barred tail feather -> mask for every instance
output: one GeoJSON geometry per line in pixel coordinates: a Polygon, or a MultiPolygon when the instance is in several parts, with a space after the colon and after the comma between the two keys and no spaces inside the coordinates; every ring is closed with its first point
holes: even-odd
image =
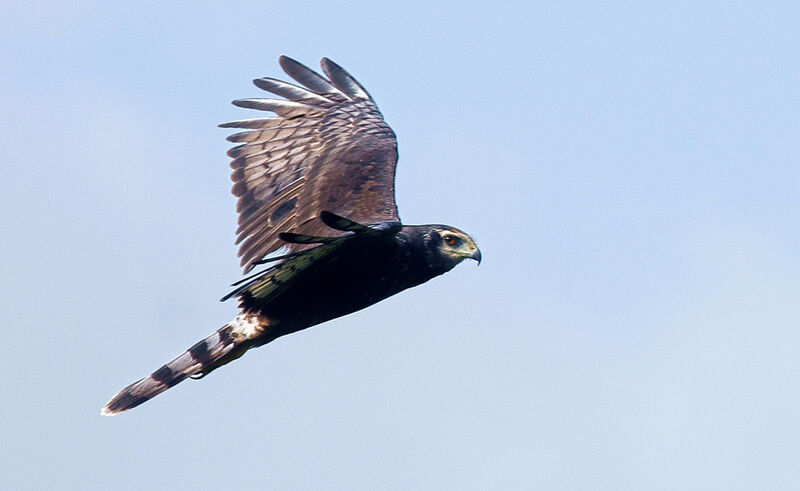
{"type": "Polygon", "coordinates": [[[263,330],[255,317],[242,314],[177,357],[148,376],[123,389],[111,399],[101,410],[102,415],[111,416],[138,406],[189,377],[200,378],[217,368],[241,356],[252,346],[263,330]]]}

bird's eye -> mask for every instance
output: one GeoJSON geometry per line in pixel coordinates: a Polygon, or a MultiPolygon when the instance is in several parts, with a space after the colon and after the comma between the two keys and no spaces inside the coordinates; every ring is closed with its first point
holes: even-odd
{"type": "Polygon", "coordinates": [[[456,244],[456,238],[451,235],[445,235],[443,238],[444,242],[449,246],[452,246],[456,244]]]}

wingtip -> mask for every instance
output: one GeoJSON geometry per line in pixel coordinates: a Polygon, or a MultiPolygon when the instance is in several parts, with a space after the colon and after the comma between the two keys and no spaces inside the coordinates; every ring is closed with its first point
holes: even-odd
{"type": "MultiPolygon", "coordinates": [[[[231,121],[223,123],[216,125],[220,128],[224,128],[226,129],[231,128],[235,128],[240,127],[236,125],[242,120],[239,120],[235,121],[231,121]]],[[[236,105],[235,102],[237,101],[231,101],[231,104],[236,105]]]]}
{"type": "Polygon", "coordinates": [[[284,70],[285,71],[287,70],[287,66],[291,67],[293,65],[299,65],[300,63],[292,58],[286,55],[280,55],[278,59],[279,64],[284,70]]]}
{"type": "Polygon", "coordinates": [[[252,79],[252,83],[258,87],[264,90],[269,91],[277,84],[281,83],[281,81],[274,78],[265,76],[266,77],[260,77],[252,79]]]}
{"type": "Polygon", "coordinates": [[[352,98],[359,98],[371,100],[372,98],[363,86],[349,73],[338,64],[326,57],[323,57],[320,63],[322,69],[336,88],[343,92],[352,98]]]}
{"type": "Polygon", "coordinates": [[[241,98],[243,99],[238,99],[231,101],[231,104],[238,107],[247,108],[253,108],[252,106],[257,105],[257,99],[253,98],[241,98]]]}

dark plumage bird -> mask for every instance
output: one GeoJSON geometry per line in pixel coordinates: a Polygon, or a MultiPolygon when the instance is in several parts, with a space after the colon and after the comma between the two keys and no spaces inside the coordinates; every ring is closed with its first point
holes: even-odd
{"type": "Polygon", "coordinates": [[[238,197],[239,224],[237,242],[245,274],[261,264],[266,268],[234,284],[237,288],[221,300],[237,296],[242,314],[145,378],[119,391],[101,411],[108,416],[136,407],[187,378],[200,378],[244,354],[249,349],[266,344],[277,338],[356,311],[444,273],[466,258],[480,262],[481,254],[470,235],[447,225],[401,225],[395,204],[394,181],[397,153],[396,139],[370,95],[351,75],[325,57],[320,63],[326,77],[283,55],[279,64],[300,86],[267,77],[255,80],[255,85],[285,99],[243,99],[232,102],[237,106],[274,112],[276,116],[235,121],[220,126],[247,130],[230,136],[227,140],[239,144],[230,149],[234,196],[238,197]]]}

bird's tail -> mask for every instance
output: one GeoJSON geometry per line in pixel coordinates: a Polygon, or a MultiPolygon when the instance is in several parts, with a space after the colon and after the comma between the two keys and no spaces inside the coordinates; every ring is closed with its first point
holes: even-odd
{"type": "Polygon", "coordinates": [[[123,389],[110,400],[101,410],[102,415],[111,416],[137,406],[145,402],[189,377],[201,378],[217,368],[241,356],[253,345],[263,332],[263,328],[255,316],[243,314],[238,316],[221,328],[196,344],[179,356],[157,370],[147,377],[136,382],[123,389]]]}

